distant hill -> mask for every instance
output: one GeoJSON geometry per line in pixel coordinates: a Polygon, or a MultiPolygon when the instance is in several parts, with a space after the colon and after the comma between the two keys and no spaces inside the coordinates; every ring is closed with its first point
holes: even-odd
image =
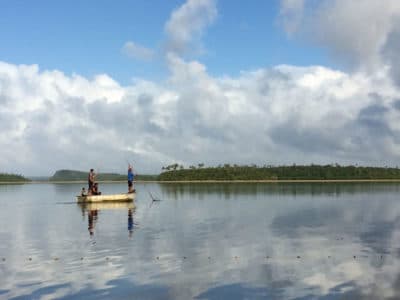
{"type": "MultiPolygon", "coordinates": [[[[88,178],[88,172],[72,170],[57,170],[53,176],[48,180],[53,181],[86,181],[88,178]]],[[[100,173],[96,175],[96,180],[101,181],[109,180],[114,181],[125,180],[127,176],[125,175],[118,174],[114,173],[100,173]]]]}
{"type": "Polygon", "coordinates": [[[14,174],[0,173],[0,182],[29,182],[30,180],[21,175],[14,174]]]}
{"type": "MultiPolygon", "coordinates": [[[[48,180],[53,181],[87,181],[88,177],[88,172],[72,170],[59,170],[48,180]]],[[[125,175],[114,173],[99,173],[96,177],[96,181],[127,181],[127,175],[125,175]]],[[[158,176],[156,175],[139,175],[135,177],[135,180],[157,180],[158,176]]]]}

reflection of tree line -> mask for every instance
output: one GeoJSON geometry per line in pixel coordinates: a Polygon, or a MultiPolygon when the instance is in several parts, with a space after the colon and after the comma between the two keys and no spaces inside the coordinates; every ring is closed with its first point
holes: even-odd
{"type": "Polygon", "coordinates": [[[400,193],[400,185],[396,183],[336,183],[332,182],[330,183],[248,183],[196,183],[162,184],[160,186],[163,192],[171,196],[175,197],[187,195],[203,195],[220,194],[228,198],[237,195],[244,195],[253,196],[259,194],[292,195],[320,195],[324,194],[329,195],[353,194],[360,193],[378,193],[390,191],[400,193]]]}
{"type": "Polygon", "coordinates": [[[335,180],[368,179],[400,179],[400,168],[378,167],[342,166],[337,164],[325,165],[303,165],[279,166],[265,165],[261,167],[255,165],[243,166],[226,164],[215,167],[204,167],[204,164],[198,164],[198,167],[192,166],[185,168],[177,164],[173,164],[162,168],[163,172],[159,176],[159,180],[173,181],[180,180],[335,180]]]}

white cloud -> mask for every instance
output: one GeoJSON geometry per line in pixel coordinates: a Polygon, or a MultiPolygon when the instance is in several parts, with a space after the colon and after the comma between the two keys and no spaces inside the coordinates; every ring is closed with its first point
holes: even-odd
{"type": "Polygon", "coordinates": [[[172,12],[170,18],[165,25],[165,31],[167,35],[167,51],[176,53],[177,54],[185,54],[190,50],[198,50],[199,46],[199,40],[205,28],[213,23],[217,15],[217,8],[214,0],[187,0],[184,4],[172,12]]]}
{"type": "MultiPolygon", "coordinates": [[[[397,2],[388,1],[385,7],[374,6],[372,0],[365,0],[363,8],[336,0],[316,7],[319,16],[325,15],[328,26],[332,31],[332,40],[343,40],[336,46],[349,47],[356,52],[358,48],[350,46],[351,34],[339,32],[354,25],[343,8],[360,14],[359,19],[376,25],[376,31],[388,36],[383,43],[377,35],[372,34],[371,41],[372,57],[379,51],[381,68],[360,68],[347,73],[320,66],[302,67],[284,65],[263,69],[244,71],[237,77],[214,77],[208,74],[206,66],[197,61],[184,61],[180,51],[170,51],[165,55],[170,74],[163,83],[138,80],[129,86],[123,86],[105,73],[88,79],[77,74],[68,76],[59,71],[40,70],[37,65],[16,65],[0,62],[0,161],[1,171],[29,174],[48,174],[61,168],[87,169],[91,167],[117,171],[125,168],[126,159],[134,161],[139,172],[158,172],[162,165],[178,162],[188,165],[201,162],[208,164],[231,163],[281,164],[296,163],[354,163],[378,165],[400,165],[400,128],[397,121],[400,116],[400,93],[392,78],[399,70],[395,52],[399,35],[393,28],[392,17],[397,14],[397,2]],[[383,17],[373,18],[373,10],[390,19],[385,21],[383,17]],[[336,28],[333,20],[343,20],[336,28]]],[[[217,12],[213,1],[190,0],[173,12],[165,27],[170,41],[187,48],[215,18],[217,12]]],[[[287,8],[300,9],[302,1],[285,1],[287,8]]],[[[364,29],[356,22],[354,33],[363,35],[364,29]]]]}
{"type": "Polygon", "coordinates": [[[281,0],[280,17],[281,18],[282,18],[284,28],[289,35],[290,35],[295,32],[296,32],[301,23],[303,16],[304,4],[304,0],[281,0]]]}
{"type": "Polygon", "coordinates": [[[398,53],[400,53],[400,16],[396,21],[393,31],[388,36],[382,52],[384,62],[389,65],[393,80],[400,87],[400,61],[398,58],[398,53]]]}
{"type": "Polygon", "coordinates": [[[90,79],[77,75],[68,76],[58,71],[42,71],[35,65],[29,66],[0,63],[0,139],[2,171],[13,171],[26,174],[48,174],[61,168],[87,169],[94,166],[106,170],[118,171],[125,168],[126,157],[135,162],[139,172],[158,172],[162,166],[176,161],[187,165],[200,162],[208,164],[231,163],[326,163],[399,164],[400,130],[397,121],[400,115],[400,94],[390,79],[390,69],[368,74],[361,72],[350,74],[323,67],[306,67],[282,66],[245,72],[235,78],[227,77],[217,78],[209,75],[204,65],[194,61],[187,62],[171,53],[167,58],[171,74],[164,83],[137,81],[132,86],[122,86],[107,75],[100,75],[90,79]]]}
{"type": "Polygon", "coordinates": [[[387,0],[383,2],[379,0],[366,0],[358,1],[336,0],[327,0],[315,2],[308,0],[301,1],[295,0],[281,0],[281,15],[285,29],[290,34],[297,32],[302,38],[305,37],[322,47],[328,50],[334,57],[347,64],[356,68],[377,69],[381,68],[382,58],[382,50],[390,34],[396,27],[397,21],[400,16],[400,2],[396,0],[387,0]]]}
{"type": "Polygon", "coordinates": [[[154,55],[154,50],[150,49],[138,44],[131,41],[127,41],[122,48],[122,52],[129,57],[140,60],[149,61],[153,59],[154,55]]]}

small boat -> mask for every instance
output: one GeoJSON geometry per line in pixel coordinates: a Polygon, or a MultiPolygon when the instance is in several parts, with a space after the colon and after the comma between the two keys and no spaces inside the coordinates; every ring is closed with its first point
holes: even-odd
{"type": "Polygon", "coordinates": [[[136,193],[124,193],[120,194],[99,195],[76,196],[77,200],[77,202],[83,203],[88,202],[99,202],[114,201],[118,202],[127,201],[133,201],[135,197],[136,193]]]}

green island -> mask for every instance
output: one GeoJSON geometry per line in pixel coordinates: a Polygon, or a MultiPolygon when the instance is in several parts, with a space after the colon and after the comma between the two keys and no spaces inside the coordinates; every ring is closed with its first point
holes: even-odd
{"type": "MultiPolygon", "coordinates": [[[[71,181],[88,181],[88,172],[72,170],[59,170],[54,173],[55,174],[48,179],[52,182],[71,181]]],[[[99,172],[96,177],[96,181],[127,181],[127,175],[125,175],[114,173],[103,173],[99,172]]],[[[153,180],[157,180],[157,175],[137,175],[136,180],[146,181],[153,180]]]]}
{"type": "Polygon", "coordinates": [[[237,181],[288,180],[400,180],[400,169],[391,167],[373,167],[351,166],[341,166],[337,164],[325,165],[302,165],[280,166],[264,165],[266,166],[249,165],[232,165],[226,164],[213,167],[205,167],[202,163],[195,166],[191,166],[187,168],[177,164],[173,164],[162,168],[163,172],[158,177],[158,181],[237,181]]]}
{"type": "Polygon", "coordinates": [[[16,174],[0,173],[0,182],[4,182],[8,183],[12,182],[13,183],[21,183],[28,182],[31,180],[29,179],[24,177],[24,176],[16,174]]]}

